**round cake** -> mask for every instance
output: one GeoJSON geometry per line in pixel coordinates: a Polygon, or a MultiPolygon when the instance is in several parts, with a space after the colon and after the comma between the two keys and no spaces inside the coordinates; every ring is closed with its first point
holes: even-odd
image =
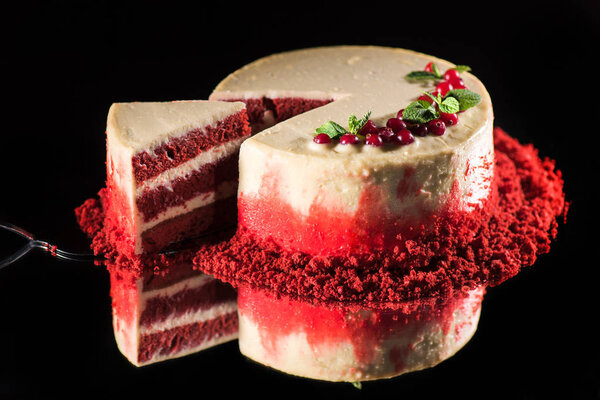
{"type": "Polygon", "coordinates": [[[210,100],[245,102],[254,132],[259,132],[241,144],[239,164],[238,229],[234,237],[212,248],[200,249],[194,261],[196,267],[238,288],[239,344],[242,353],[257,362],[291,374],[330,381],[358,381],[385,378],[436,365],[462,348],[475,333],[486,288],[505,281],[549,248],[550,237],[556,233],[556,217],[564,211],[562,180],[551,162],[539,160],[534,149],[525,147],[494,126],[491,99],[483,84],[463,66],[411,51],[384,47],[340,46],[293,51],[262,58],[232,73],[217,86],[210,100]]]}

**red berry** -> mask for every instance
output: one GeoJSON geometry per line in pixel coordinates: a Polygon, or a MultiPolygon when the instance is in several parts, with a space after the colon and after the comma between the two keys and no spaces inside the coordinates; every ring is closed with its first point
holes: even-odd
{"type": "Polygon", "coordinates": [[[402,109],[398,111],[396,118],[402,119],[403,115],[404,109],[402,109]]]}
{"type": "Polygon", "coordinates": [[[466,87],[462,79],[460,78],[454,78],[447,81],[449,82],[453,89],[465,89],[466,87]]]}
{"type": "Polygon", "coordinates": [[[452,126],[458,124],[458,118],[457,114],[453,113],[440,113],[440,117],[443,122],[444,122],[446,126],[452,126]]]}
{"type": "Polygon", "coordinates": [[[381,137],[377,134],[371,134],[367,135],[365,143],[368,145],[377,146],[381,146],[383,145],[383,141],[381,137]]]}
{"type": "Polygon", "coordinates": [[[436,90],[443,96],[445,96],[447,92],[453,89],[452,85],[448,82],[447,81],[443,81],[436,86],[436,90]]]}
{"type": "Polygon", "coordinates": [[[409,127],[409,129],[413,135],[420,136],[426,136],[428,132],[428,129],[426,125],[418,124],[416,124],[409,127]]]}
{"type": "Polygon", "coordinates": [[[394,133],[396,133],[401,129],[405,129],[407,125],[406,124],[402,119],[396,118],[389,118],[386,123],[386,127],[391,129],[394,133]]]}
{"type": "Polygon", "coordinates": [[[316,143],[320,144],[324,144],[331,143],[332,140],[331,139],[328,135],[324,133],[319,133],[321,134],[316,135],[313,140],[316,143]]]}
{"type": "Polygon", "coordinates": [[[358,134],[363,135],[361,136],[366,136],[369,134],[378,132],[377,131],[377,127],[373,121],[369,120],[368,120],[364,126],[359,130],[358,134]]]}
{"type": "Polygon", "coordinates": [[[349,133],[345,133],[340,139],[340,144],[347,145],[352,145],[357,144],[361,141],[360,140],[356,135],[349,133]]]}
{"type": "Polygon", "coordinates": [[[427,129],[429,133],[439,136],[443,135],[445,133],[446,127],[445,123],[440,119],[436,119],[427,123],[427,129]]]}
{"type": "Polygon", "coordinates": [[[379,129],[378,127],[377,135],[379,135],[383,141],[384,142],[390,142],[392,141],[395,134],[393,130],[387,127],[380,127],[379,129]]]}
{"type": "Polygon", "coordinates": [[[399,145],[404,145],[412,143],[415,140],[413,134],[407,129],[401,129],[397,134],[396,138],[396,143],[401,144],[399,145]]]}
{"type": "Polygon", "coordinates": [[[448,69],[445,73],[443,77],[444,80],[446,81],[450,81],[454,79],[460,79],[460,75],[458,71],[455,69],[448,69]]]}
{"type": "Polygon", "coordinates": [[[429,62],[428,65],[427,63],[424,69],[427,72],[433,72],[433,62],[429,62]]]}

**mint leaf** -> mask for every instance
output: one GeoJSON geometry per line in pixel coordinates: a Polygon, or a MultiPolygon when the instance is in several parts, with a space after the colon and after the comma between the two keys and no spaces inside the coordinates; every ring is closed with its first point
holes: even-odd
{"type": "Polygon", "coordinates": [[[459,73],[471,71],[471,68],[469,66],[463,65],[456,65],[453,69],[457,70],[459,73]]]}
{"type": "Polygon", "coordinates": [[[434,63],[432,63],[432,72],[435,74],[436,78],[440,79],[444,76],[443,75],[440,70],[438,66],[434,63]]]}
{"type": "Polygon", "coordinates": [[[368,121],[372,111],[368,111],[359,121],[355,115],[351,115],[348,122],[349,126],[349,131],[353,134],[357,134],[360,130],[367,122],[368,121]]]}
{"type": "Polygon", "coordinates": [[[459,103],[459,112],[475,106],[481,101],[481,96],[474,92],[470,91],[466,89],[452,89],[454,90],[448,91],[444,99],[451,97],[455,98],[459,103]]]}
{"type": "Polygon", "coordinates": [[[426,123],[430,121],[439,117],[438,113],[435,107],[430,103],[424,100],[418,100],[411,103],[404,109],[403,113],[402,118],[407,121],[421,124],[426,123]]]}
{"type": "Polygon", "coordinates": [[[431,93],[427,92],[422,92],[425,94],[430,97],[433,101],[439,104],[441,104],[442,100],[441,94],[438,91],[435,96],[431,93]]]}
{"type": "Polygon", "coordinates": [[[352,382],[352,385],[356,388],[360,390],[361,388],[362,390],[362,383],[359,381],[354,381],[356,382],[352,382]]]}
{"type": "Polygon", "coordinates": [[[435,73],[426,71],[412,71],[406,75],[406,79],[413,80],[418,80],[439,79],[437,75],[435,73]]]}
{"type": "Polygon", "coordinates": [[[440,112],[451,114],[457,113],[460,109],[460,105],[458,100],[456,98],[452,97],[446,97],[444,100],[439,103],[439,108],[440,112]]]}
{"type": "Polygon", "coordinates": [[[327,134],[331,139],[335,139],[341,136],[346,133],[346,129],[333,121],[328,121],[315,130],[318,134],[322,133],[327,134]]]}

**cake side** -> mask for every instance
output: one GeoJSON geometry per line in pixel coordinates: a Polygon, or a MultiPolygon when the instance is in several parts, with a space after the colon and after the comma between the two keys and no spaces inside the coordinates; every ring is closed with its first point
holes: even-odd
{"type": "Polygon", "coordinates": [[[405,79],[408,73],[431,62],[439,63],[440,68],[451,68],[452,63],[411,51],[378,47],[340,46],[293,51],[263,58],[233,73],[217,86],[211,97],[215,99],[250,99],[259,95],[269,99],[296,99],[305,96],[308,101],[322,100],[323,105],[303,112],[258,133],[242,145],[240,156],[240,183],[238,197],[239,224],[260,239],[271,240],[284,248],[313,254],[367,253],[375,249],[391,249],[418,233],[414,229],[447,212],[469,212],[481,205],[489,195],[493,173],[493,114],[490,97],[482,83],[473,74],[463,73],[464,85],[482,97],[478,105],[460,115],[460,122],[448,128],[443,136],[415,137],[412,144],[404,146],[380,146],[333,144],[321,145],[313,141],[316,128],[329,121],[346,121],[351,114],[361,116],[370,111],[370,120],[382,127],[404,107],[434,87],[431,82],[415,83],[405,79]]]}

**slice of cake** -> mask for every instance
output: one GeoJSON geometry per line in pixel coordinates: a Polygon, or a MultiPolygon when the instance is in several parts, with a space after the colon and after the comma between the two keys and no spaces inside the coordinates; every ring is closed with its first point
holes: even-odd
{"type": "Polygon", "coordinates": [[[190,354],[237,338],[238,327],[236,291],[229,285],[194,270],[191,263],[172,264],[166,274],[155,274],[151,271],[145,273],[141,276],[121,268],[109,269],[111,277],[111,293],[113,313],[113,327],[118,347],[131,363],[140,366],[190,354]]]}
{"type": "Polygon", "coordinates": [[[111,241],[119,246],[119,250],[125,254],[139,254],[158,251],[175,242],[226,226],[234,225],[238,174],[237,166],[239,146],[251,133],[244,104],[238,102],[179,101],[175,102],[150,102],[116,103],[110,107],[107,123],[107,195],[104,207],[107,227],[112,233],[111,241]]]}

